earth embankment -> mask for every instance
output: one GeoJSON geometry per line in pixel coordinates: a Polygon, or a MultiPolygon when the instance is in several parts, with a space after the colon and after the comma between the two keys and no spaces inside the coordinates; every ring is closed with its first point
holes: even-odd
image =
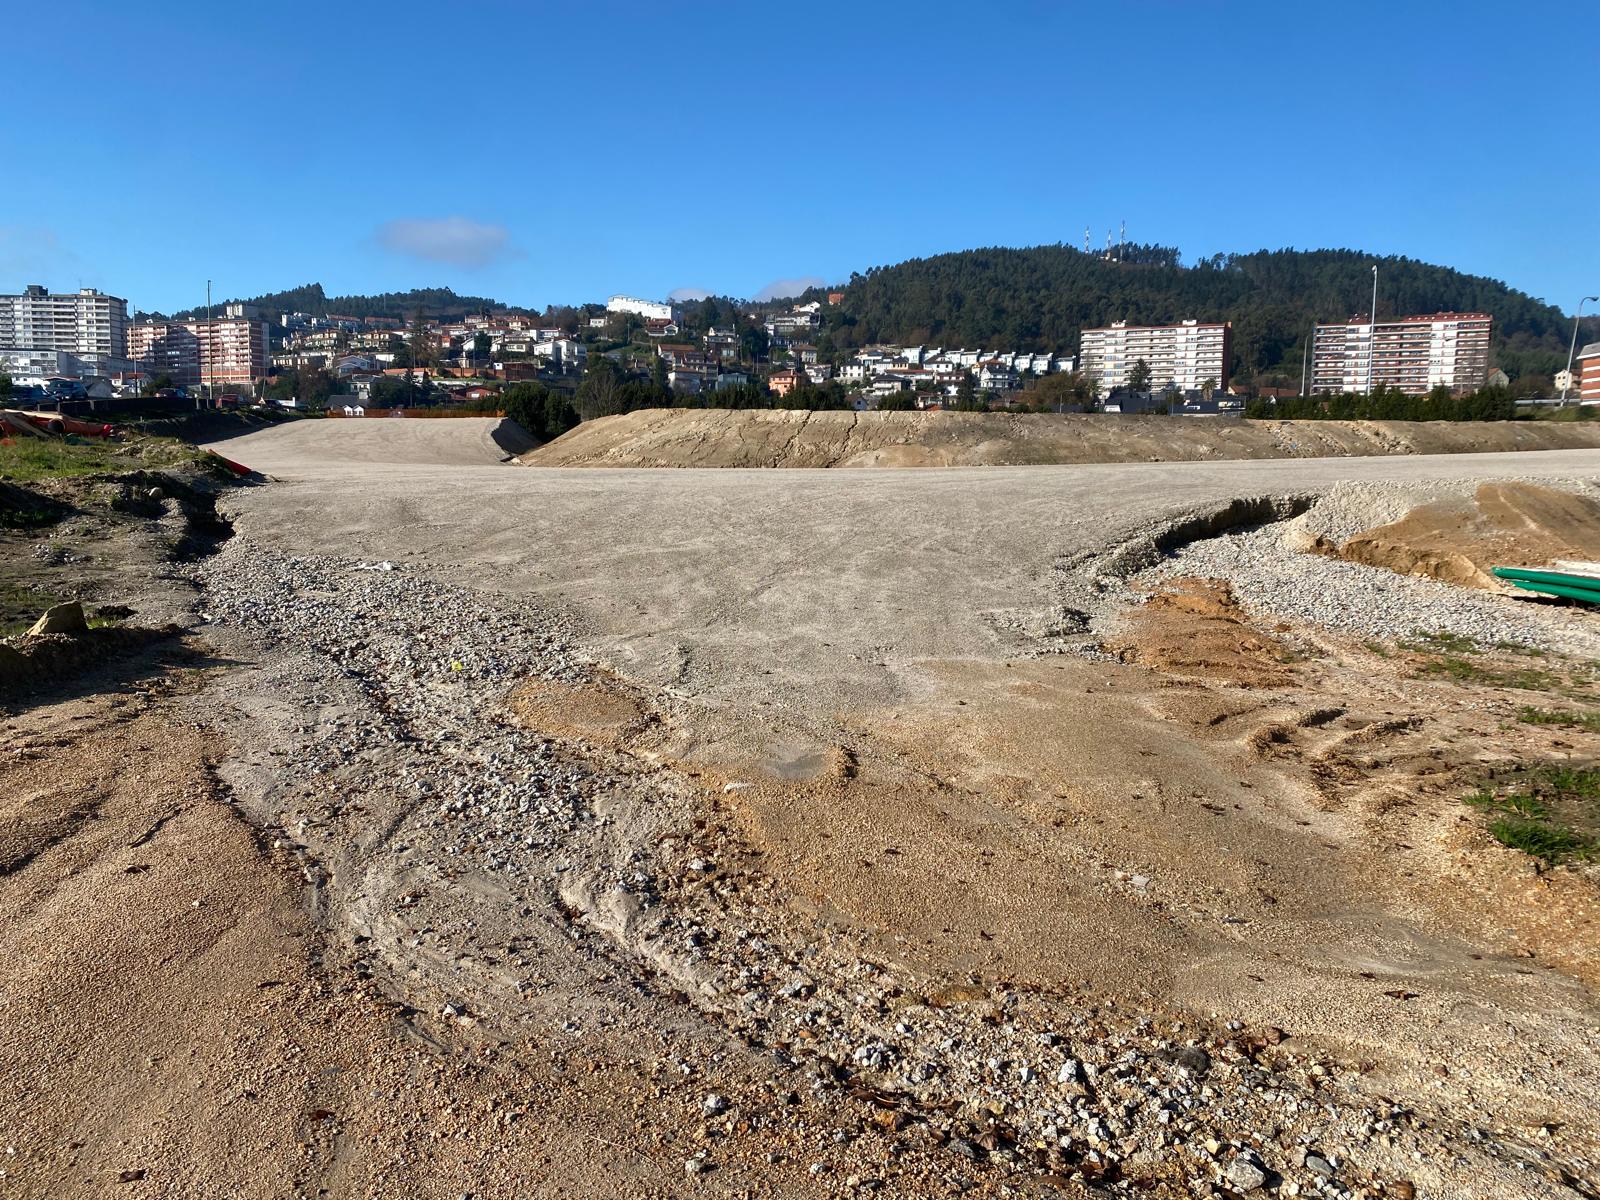
{"type": "Polygon", "coordinates": [[[639,467],[911,467],[1017,465],[1305,458],[1587,448],[1600,446],[1600,426],[1538,422],[1404,422],[1246,421],[1216,418],[1165,418],[1095,414],[1052,414],[650,409],[591,421],[519,459],[532,466],[639,467]]]}

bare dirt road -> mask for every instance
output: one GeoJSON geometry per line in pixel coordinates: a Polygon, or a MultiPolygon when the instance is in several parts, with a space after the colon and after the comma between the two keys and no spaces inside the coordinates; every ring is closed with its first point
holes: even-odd
{"type": "MultiPolygon", "coordinates": [[[[486,422],[302,422],[228,442],[225,453],[277,478],[223,498],[236,535],[193,571],[197,612],[226,675],[203,693],[216,786],[310,886],[306,945],[372,1048],[342,1093],[278,1117],[305,1194],[438,1194],[1147,1195],[1584,1196],[1600,1187],[1592,1101],[1600,1086],[1596,886],[1581,866],[1545,866],[1493,842],[1462,797],[1483,772],[1531,762],[1588,764],[1600,750],[1593,726],[1518,723],[1530,700],[1590,712],[1595,618],[1479,595],[1466,607],[1429,580],[1375,585],[1360,564],[1270,557],[1261,533],[1208,537],[1304,509],[1337,483],[1380,491],[1522,477],[1587,494],[1600,478],[1600,452],[895,472],[540,470],[503,464],[486,422]],[[1407,645],[1359,626],[1381,602],[1388,628],[1456,639],[1407,645]],[[1272,612],[1310,590],[1326,608],[1272,612]],[[1240,564],[1237,603],[1219,564],[1240,564]]],[[[23,1194],[97,1194],[68,1173],[22,1173],[23,1194]]],[[[157,1154],[126,1195],[183,1195],[157,1154]]]]}

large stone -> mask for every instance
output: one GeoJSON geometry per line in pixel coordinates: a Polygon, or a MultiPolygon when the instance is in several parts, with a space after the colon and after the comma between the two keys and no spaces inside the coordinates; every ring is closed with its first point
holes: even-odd
{"type": "Polygon", "coordinates": [[[1268,1174],[1262,1165],[1246,1152],[1235,1157],[1226,1169],[1226,1176],[1230,1184],[1240,1192],[1249,1192],[1263,1187],[1268,1182],[1268,1174]]]}
{"type": "Polygon", "coordinates": [[[49,634],[75,634],[87,631],[88,626],[81,604],[77,602],[69,602],[49,607],[28,632],[29,636],[39,636],[49,634]]]}

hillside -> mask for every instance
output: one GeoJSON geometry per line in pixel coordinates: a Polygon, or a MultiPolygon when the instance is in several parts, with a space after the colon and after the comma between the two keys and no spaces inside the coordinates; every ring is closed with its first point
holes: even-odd
{"type": "MultiPolygon", "coordinates": [[[[327,296],[320,282],[282,291],[255,296],[213,300],[213,310],[220,312],[224,304],[240,302],[258,306],[266,318],[276,321],[283,312],[302,312],[315,316],[337,314],[360,318],[381,317],[409,321],[419,309],[427,319],[450,321],[483,311],[508,311],[507,306],[492,298],[458,295],[448,288],[421,288],[408,291],[367,295],[327,296]]],[[[205,314],[204,305],[169,315],[171,319],[191,319],[205,314]]]]}
{"type": "Polygon", "coordinates": [[[1235,372],[1259,372],[1281,367],[1299,377],[1302,340],[1315,322],[1346,319],[1370,306],[1371,266],[1380,265],[1379,317],[1440,311],[1487,311],[1495,316],[1494,358],[1512,377],[1553,372],[1564,364],[1570,325],[1560,311],[1498,281],[1402,257],[1379,258],[1351,250],[1282,250],[1214,257],[1183,267],[1175,249],[1130,246],[1121,264],[1059,244],[1019,249],[992,248],[950,253],[878,268],[852,276],[829,327],[834,346],[844,349],[880,342],[1004,347],[1033,350],[1077,350],[1079,330],[1121,321],[1163,323],[1190,318],[1234,323],[1235,372]]]}
{"type": "Polygon", "coordinates": [[[1466,422],[1220,421],[1129,416],[932,412],[879,412],[647,409],[588,422],[518,459],[523,465],[539,467],[708,467],[761,468],[986,466],[1340,457],[1586,448],[1600,446],[1600,428],[1587,423],[1519,422],[1466,422]]]}

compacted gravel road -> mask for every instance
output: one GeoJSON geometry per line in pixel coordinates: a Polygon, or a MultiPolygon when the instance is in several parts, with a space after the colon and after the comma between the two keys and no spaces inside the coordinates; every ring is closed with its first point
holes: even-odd
{"type": "MultiPolygon", "coordinates": [[[[596,1091],[596,1105],[645,1115],[573,1187],[917,1195],[1109,1188],[1149,1195],[1542,1196],[1597,1185],[1594,1131],[1581,1117],[1600,1083],[1591,959],[1543,962],[1548,927],[1488,907],[1508,887],[1577,888],[1567,875],[1532,881],[1509,857],[1460,890],[1462,829],[1442,795],[1393,765],[1433,759],[1423,736],[1468,743],[1513,709],[1392,679],[1351,687],[1350,646],[1306,626],[1270,682],[1224,686],[1114,662],[1098,648],[1130,607],[1125,581],[1161,562],[1175,527],[1192,537],[1303,508],[1335,483],[1536,477],[1583,490],[1600,480],[1600,451],[1268,462],[858,472],[543,470],[505,464],[490,421],[303,421],[225,443],[224,453],[274,477],[223,499],[236,536],[192,572],[209,638],[232,662],[223,732],[237,749],[218,768],[244,811],[302,860],[331,953],[444,1045],[467,1026],[535,1072],[546,1051],[632,1057],[596,1091]],[[1360,780],[1386,774],[1384,805],[1367,805],[1360,780]]],[[[1429,623],[1431,592],[1385,593],[1386,621],[1429,623]]],[[[1360,607],[1363,568],[1306,577],[1360,607]]],[[[1593,639],[1585,617],[1556,615],[1564,637],[1593,639]]],[[[515,1163],[483,1194],[517,1194],[515,1163]]]]}

